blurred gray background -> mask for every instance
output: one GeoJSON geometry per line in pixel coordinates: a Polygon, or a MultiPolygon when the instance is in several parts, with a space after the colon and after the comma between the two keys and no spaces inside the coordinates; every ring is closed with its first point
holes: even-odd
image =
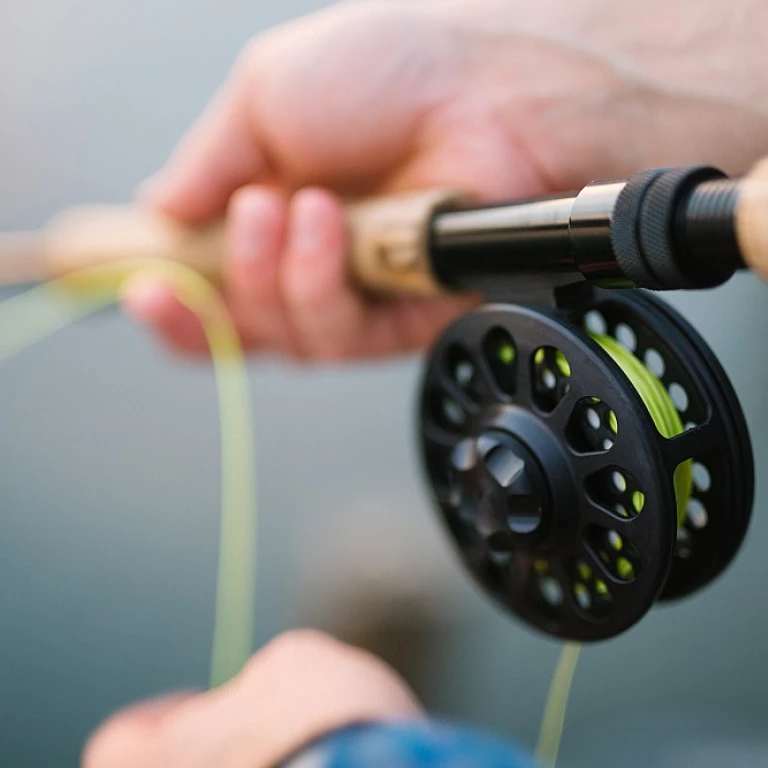
{"type": "MultiPolygon", "coordinates": [[[[0,379],[0,767],[75,766],[85,735],[113,709],[165,689],[205,685],[212,625],[219,491],[217,419],[212,378],[207,368],[172,360],[115,311],[82,322],[3,366],[0,379]]],[[[348,587],[355,582],[370,590],[371,625],[389,634],[429,705],[443,715],[466,719],[532,746],[559,648],[502,616],[476,592],[457,566],[428,505],[414,448],[412,418],[419,360],[309,372],[267,362],[252,365],[261,511],[257,639],[261,644],[285,628],[317,623],[353,637],[366,635],[348,623],[359,595],[348,587]],[[430,604],[426,626],[403,630],[387,615],[374,616],[376,602],[410,598],[430,604]],[[407,584],[386,578],[391,568],[410,574],[407,584]]],[[[217,0],[0,0],[0,228],[36,227],[62,206],[82,202],[127,200],[135,185],[162,163],[178,136],[203,107],[250,33],[324,5],[320,0],[217,0]]],[[[765,645],[768,632],[765,496],[761,487],[748,546],[728,575],[696,600],[655,612],[620,640],[586,650],[578,669],[563,749],[563,766],[743,766],[768,763],[765,645]]],[[[733,378],[752,427],[759,468],[766,460],[768,353],[768,290],[747,276],[714,293],[672,299],[711,342],[733,378]]]]}

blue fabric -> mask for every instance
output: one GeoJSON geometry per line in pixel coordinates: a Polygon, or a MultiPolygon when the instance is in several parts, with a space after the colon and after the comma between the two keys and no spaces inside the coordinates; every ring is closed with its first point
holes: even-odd
{"type": "Polygon", "coordinates": [[[534,768],[534,761],[521,751],[497,738],[463,727],[457,727],[442,723],[428,722],[400,724],[374,724],[355,727],[329,735],[289,762],[285,768],[534,768]]]}

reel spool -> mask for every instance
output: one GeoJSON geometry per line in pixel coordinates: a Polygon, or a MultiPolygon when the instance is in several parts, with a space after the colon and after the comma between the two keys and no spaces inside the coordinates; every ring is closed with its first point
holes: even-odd
{"type": "Polygon", "coordinates": [[[598,641],[616,636],[638,622],[656,601],[686,597],[707,585],[727,567],[741,546],[751,515],[754,479],[753,457],[744,415],[727,377],[706,343],[681,316],[654,296],[640,291],[594,291],[556,308],[535,308],[504,304],[487,305],[457,321],[436,344],[426,369],[421,404],[421,436],[425,465],[441,514],[464,562],[479,584],[510,612],[546,634],[577,641],[598,641]]]}

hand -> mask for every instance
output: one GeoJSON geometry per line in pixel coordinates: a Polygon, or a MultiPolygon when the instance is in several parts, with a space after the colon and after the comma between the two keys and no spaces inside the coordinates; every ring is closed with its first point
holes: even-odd
{"type": "MultiPolygon", "coordinates": [[[[760,0],[651,0],[641,5],[599,0],[423,0],[351,1],[260,36],[248,46],[220,94],[143,196],[148,203],[185,222],[201,222],[229,211],[227,297],[246,347],[311,359],[332,360],[385,355],[422,348],[475,299],[367,301],[349,284],[345,267],[346,236],[341,198],[444,186],[462,188],[485,199],[511,198],[576,187],[594,179],[628,174],[648,166],[708,162],[737,173],[768,151],[768,81],[761,33],[768,25],[768,6],[760,0]]],[[[206,350],[201,327],[160,283],[131,285],[125,304],[136,317],[154,327],[173,347],[190,353],[206,350]]]]}
{"type": "Polygon", "coordinates": [[[315,632],[301,631],[285,634],[257,654],[239,676],[221,688],[207,693],[173,696],[138,705],[114,716],[93,736],[86,748],[82,768],[259,768],[271,768],[322,735],[353,724],[421,719],[422,713],[411,692],[395,673],[374,657],[315,632]]]}

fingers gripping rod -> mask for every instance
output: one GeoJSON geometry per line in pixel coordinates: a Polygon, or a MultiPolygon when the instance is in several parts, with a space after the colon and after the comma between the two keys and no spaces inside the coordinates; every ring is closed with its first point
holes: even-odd
{"type": "MultiPolygon", "coordinates": [[[[741,179],[730,179],[714,168],[700,166],[646,171],[625,179],[592,183],[580,191],[488,206],[472,205],[470,196],[454,191],[429,191],[357,202],[347,206],[350,240],[349,269],[361,287],[380,294],[402,293],[427,296],[454,291],[478,291],[489,297],[519,295],[522,285],[549,288],[581,279],[602,287],[666,289],[713,287],[727,281],[737,270],[752,269],[768,279],[768,158],[741,179]]],[[[186,228],[136,206],[81,207],[62,213],[39,233],[0,234],[0,285],[50,279],[96,263],[139,257],[161,257],[187,264],[213,280],[220,279],[225,247],[223,221],[201,228],[186,228]]]]}

